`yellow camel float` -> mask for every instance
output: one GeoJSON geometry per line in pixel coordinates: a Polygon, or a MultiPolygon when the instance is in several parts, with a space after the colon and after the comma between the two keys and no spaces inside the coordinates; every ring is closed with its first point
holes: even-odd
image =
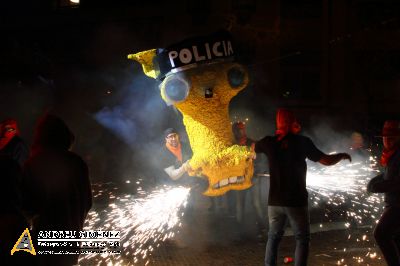
{"type": "Polygon", "coordinates": [[[206,177],[209,182],[208,188],[203,194],[209,196],[221,196],[229,190],[242,190],[251,187],[251,179],[253,175],[253,152],[250,147],[234,145],[229,116],[229,104],[232,98],[248,85],[248,74],[244,67],[232,61],[234,53],[230,35],[226,32],[220,32],[212,35],[188,39],[162,50],[154,49],[128,55],[128,58],[139,62],[142,66],[144,73],[150,77],[162,80],[160,85],[161,97],[167,104],[175,106],[183,115],[183,122],[185,126],[193,153],[189,163],[192,170],[188,173],[193,176],[201,175],[206,177]]]}

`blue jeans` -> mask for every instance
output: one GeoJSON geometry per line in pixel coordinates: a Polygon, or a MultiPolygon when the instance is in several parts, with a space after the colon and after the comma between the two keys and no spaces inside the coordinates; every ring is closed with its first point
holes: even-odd
{"type": "Polygon", "coordinates": [[[400,231],[400,207],[391,206],[387,206],[384,211],[374,231],[374,236],[379,247],[380,248],[388,266],[396,266],[400,265],[400,245],[398,239],[400,231]]]}
{"type": "Polygon", "coordinates": [[[265,262],[265,266],[277,266],[277,259],[278,247],[284,233],[285,226],[288,220],[293,231],[296,240],[295,261],[295,266],[303,266],[307,265],[308,254],[309,250],[310,230],[309,214],[307,206],[301,207],[268,206],[269,224],[268,241],[266,247],[265,262]]]}

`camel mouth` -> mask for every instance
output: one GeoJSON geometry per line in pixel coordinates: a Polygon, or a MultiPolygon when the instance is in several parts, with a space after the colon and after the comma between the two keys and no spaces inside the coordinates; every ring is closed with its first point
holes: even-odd
{"type": "Polygon", "coordinates": [[[244,176],[234,176],[224,179],[220,180],[219,182],[213,185],[213,188],[216,189],[224,187],[229,185],[236,184],[240,184],[244,182],[245,180],[244,176]]]}

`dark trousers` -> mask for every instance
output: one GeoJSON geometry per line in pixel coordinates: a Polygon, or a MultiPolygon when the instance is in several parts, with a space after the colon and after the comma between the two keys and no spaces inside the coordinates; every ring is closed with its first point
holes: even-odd
{"type": "Polygon", "coordinates": [[[303,266],[307,265],[308,254],[309,250],[310,228],[308,206],[300,207],[268,206],[269,224],[268,241],[266,246],[265,261],[265,266],[277,266],[277,261],[278,247],[284,233],[285,226],[288,220],[292,229],[296,240],[295,261],[295,266],[303,266]]]}
{"type": "Polygon", "coordinates": [[[374,236],[377,243],[388,265],[389,266],[400,266],[400,248],[399,241],[396,241],[396,236],[398,239],[400,232],[400,207],[386,206],[384,211],[374,231],[374,236]]]}
{"type": "Polygon", "coordinates": [[[227,201],[228,213],[236,218],[236,221],[242,228],[245,222],[246,214],[250,211],[255,212],[256,216],[256,220],[258,224],[265,228],[264,221],[264,215],[261,203],[261,182],[259,177],[254,176],[252,179],[253,186],[251,188],[244,190],[232,190],[227,192],[225,198],[227,201]],[[246,197],[250,196],[251,210],[246,210],[246,197]]]}

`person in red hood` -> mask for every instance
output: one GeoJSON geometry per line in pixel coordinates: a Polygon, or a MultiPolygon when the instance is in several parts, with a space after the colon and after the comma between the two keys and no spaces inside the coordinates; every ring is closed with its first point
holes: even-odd
{"type": "Polygon", "coordinates": [[[384,173],[375,177],[368,183],[367,190],[368,192],[377,193],[384,193],[385,209],[374,231],[374,236],[379,247],[388,265],[391,266],[400,265],[400,247],[399,243],[395,241],[395,236],[399,237],[400,227],[400,121],[389,120],[384,123],[382,134],[384,147],[380,161],[381,165],[385,167],[384,173]]]}
{"type": "MultiPolygon", "coordinates": [[[[250,193],[251,199],[251,204],[255,212],[256,216],[256,221],[258,228],[260,234],[265,227],[263,220],[264,215],[261,206],[260,183],[260,178],[255,175],[258,174],[258,168],[260,162],[257,157],[254,162],[255,174],[252,180],[253,185],[250,189],[241,191],[239,190],[233,191],[229,191],[227,194],[228,203],[230,208],[235,202],[235,216],[239,227],[241,238],[246,238],[245,223],[245,217],[246,211],[245,209],[246,195],[250,193]]],[[[232,131],[234,136],[235,144],[243,146],[250,146],[255,142],[247,136],[246,129],[246,125],[243,121],[239,121],[232,124],[232,131]]]]}
{"type": "Polygon", "coordinates": [[[15,119],[7,119],[2,121],[0,125],[0,155],[4,155],[10,157],[18,162],[21,167],[29,156],[29,150],[23,139],[19,136],[19,132],[17,122],[15,119]]]}
{"type": "Polygon", "coordinates": [[[265,263],[266,266],[277,265],[277,255],[278,247],[284,233],[284,228],[287,220],[289,221],[295,236],[296,241],[295,262],[295,266],[302,266],[307,265],[308,254],[309,250],[309,240],[310,230],[308,206],[308,195],[306,187],[306,174],[307,170],[306,159],[326,165],[333,165],[344,159],[351,161],[351,157],[346,153],[341,153],[328,155],[319,150],[314,144],[310,138],[303,136],[299,134],[301,128],[293,113],[286,109],[278,109],[276,117],[276,131],[275,136],[267,136],[255,143],[255,153],[264,153],[268,159],[270,174],[270,183],[268,205],[269,225],[268,240],[266,248],[265,263]]]}
{"type": "MultiPolygon", "coordinates": [[[[89,178],[89,173],[87,165],[82,158],[70,150],[75,137],[63,120],[56,116],[47,114],[39,122],[37,126],[32,147],[32,154],[25,164],[23,172],[22,185],[22,208],[26,216],[31,223],[33,236],[37,236],[39,231],[78,231],[83,230],[83,225],[88,212],[92,205],[92,199],[91,186],[89,178]]],[[[79,254],[69,254],[65,255],[58,255],[38,256],[39,265],[74,265],[78,263],[78,258],[79,254]]],[[[53,251],[59,251],[55,247],[53,251]]],[[[36,248],[40,250],[41,246],[36,248]]]]}

